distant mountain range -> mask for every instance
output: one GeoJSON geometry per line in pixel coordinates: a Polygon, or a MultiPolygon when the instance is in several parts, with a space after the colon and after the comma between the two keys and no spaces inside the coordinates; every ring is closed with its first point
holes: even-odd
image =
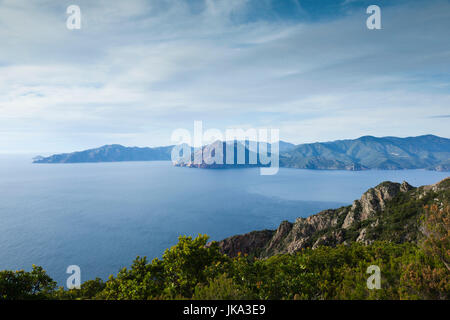
{"type": "Polygon", "coordinates": [[[321,169],[341,169],[352,170],[375,169],[415,169],[422,168],[434,170],[448,171],[450,168],[450,139],[443,138],[432,135],[426,135],[422,136],[404,138],[390,137],[379,138],[371,136],[366,136],[353,140],[339,140],[331,142],[306,144],[301,144],[286,152],[280,154],[280,166],[294,168],[321,169]]]}
{"type": "MultiPolygon", "coordinates": [[[[350,170],[381,169],[424,169],[444,171],[450,171],[450,139],[429,135],[405,138],[391,137],[380,137],[366,136],[351,140],[340,140],[329,142],[302,144],[296,145],[281,141],[279,145],[280,161],[280,167],[311,169],[350,170]]],[[[70,153],[58,154],[47,157],[35,157],[33,163],[68,163],[91,162],[144,161],[171,160],[171,153],[173,146],[150,148],[126,147],[119,145],[107,145],[99,148],[70,153]]],[[[206,160],[201,164],[194,164],[192,160],[195,152],[200,152],[200,150],[195,151],[190,162],[184,163],[176,163],[176,165],[193,167],[210,168],[240,167],[251,165],[248,160],[251,153],[258,152],[251,148],[251,144],[242,142],[235,142],[235,151],[238,143],[245,145],[246,164],[237,164],[235,152],[235,163],[230,165],[210,164],[206,160]]],[[[226,156],[226,150],[225,143],[217,141],[213,144],[204,146],[203,151],[223,147],[224,160],[226,156]]],[[[258,149],[261,144],[257,144],[258,149]]]]}
{"type": "Polygon", "coordinates": [[[106,145],[98,148],[70,153],[56,154],[49,157],[43,157],[39,156],[34,158],[34,163],[73,163],[96,162],[109,162],[132,161],[142,161],[171,160],[171,151],[174,146],[170,146],[151,148],[147,147],[143,148],[135,147],[126,147],[116,144],[111,145],[106,145]]]}

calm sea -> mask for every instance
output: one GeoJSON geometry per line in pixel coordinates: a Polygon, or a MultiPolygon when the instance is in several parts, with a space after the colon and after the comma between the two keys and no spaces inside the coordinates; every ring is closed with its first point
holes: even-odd
{"type": "Polygon", "coordinates": [[[276,176],[259,176],[259,169],[204,170],[174,167],[168,162],[134,162],[79,164],[31,164],[30,157],[18,156],[0,156],[0,269],[21,269],[30,270],[32,264],[41,265],[61,285],[65,284],[67,265],[78,265],[81,269],[82,281],[99,277],[105,279],[111,274],[116,274],[121,267],[130,266],[135,256],[160,257],[165,249],[175,244],[179,235],[207,234],[214,240],[259,229],[276,228],[283,219],[293,221],[298,216],[305,217],[324,209],[345,205],[360,197],[365,190],[385,180],[401,182],[405,180],[415,186],[437,182],[450,174],[420,170],[382,171],[321,171],[290,169],[281,169],[276,176]]]}

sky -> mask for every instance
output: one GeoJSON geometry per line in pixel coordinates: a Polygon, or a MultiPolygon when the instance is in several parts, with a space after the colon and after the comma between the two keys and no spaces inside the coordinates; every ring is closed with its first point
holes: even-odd
{"type": "Polygon", "coordinates": [[[0,153],[47,154],[87,149],[115,143],[131,146],[156,146],[172,144],[171,133],[180,127],[192,131],[195,120],[203,121],[203,129],[216,128],[224,131],[228,128],[278,128],[281,139],[295,144],[355,138],[366,135],[403,137],[429,134],[450,137],[450,0],[371,1],[341,0],[136,0],[119,1],[99,0],[0,0],[0,153]],[[373,3],[381,7],[381,30],[370,30],[366,27],[367,7],[373,3]],[[66,26],[68,5],[78,5],[81,10],[81,30],[69,30],[66,26]]]}

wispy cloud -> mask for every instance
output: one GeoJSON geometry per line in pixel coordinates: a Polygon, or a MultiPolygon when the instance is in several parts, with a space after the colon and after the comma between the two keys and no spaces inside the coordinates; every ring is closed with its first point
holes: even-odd
{"type": "Polygon", "coordinates": [[[312,21],[306,17],[312,10],[293,0],[298,9],[298,19],[283,19],[283,10],[274,18],[274,3],[268,0],[258,2],[241,0],[171,1],[78,1],[83,15],[82,30],[70,31],[65,28],[65,9],[71,1],[45,1],[37,3],[23,0],[2,0],[0,7],[0,151],[67,151],[111,143],[122,143],[128,145],[152,145],[169,144],[171,130],[180,127],[191,128],[193,119],[203,120],[205,125],[222,129],[242,123],[256,127],[267,126],[280,128],[282,138],[296,143],[354,137],[369,134],[383,136],[391,135],[408,136],[427,133],[449,136],[448,124],[428,114],[446,115],[450,101],[449,73],[450,43],[445,41],[450,25],[450,4],[446,1],[415,1],[413,5],[383,6],[383,30],[370,31],[365,28],[365,8],[355,1],[349,14],[327,15],[327,19],[312,21]]]}
{"type": "Polygon", "coordinates": [[[439,119],[446,118],[450,118],[450,115],[437,115],[433,116],[430,116],[430,118],[435,118],[439,119]]]}

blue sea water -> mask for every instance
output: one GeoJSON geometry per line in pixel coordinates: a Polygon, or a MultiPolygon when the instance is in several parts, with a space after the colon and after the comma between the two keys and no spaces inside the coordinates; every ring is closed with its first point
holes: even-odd
{"type": "Polygon", "coordinates": [[[168,162],[139,162],[64,164],[32,164],[29,157],[19,156],[0,156],[0,269],[21,269],[30,270],[32,264],[40,265],[61,285],[65,285],[67,265],[80,265],[82,281],[99,277],[105,279],[111,274],[116,274],[123,266],[130,266],[135,256],[160,257],[165,249],[175,244],[179,235],[207,234],[214,240],[259,229],[276,228],[282,220],[293,220],[298,217],[306,217],[321,210],[349,204],[369,188],[385,180],[401,182],[405,180],[415,186],[434,183],[448,176],[448,172],[436,172],[421,170],[379,171],[322,171],[291,169],[281,169],[275,176],[261,176],[257,168],[243,169],[205,170],[174,167],[168,162]]]}

